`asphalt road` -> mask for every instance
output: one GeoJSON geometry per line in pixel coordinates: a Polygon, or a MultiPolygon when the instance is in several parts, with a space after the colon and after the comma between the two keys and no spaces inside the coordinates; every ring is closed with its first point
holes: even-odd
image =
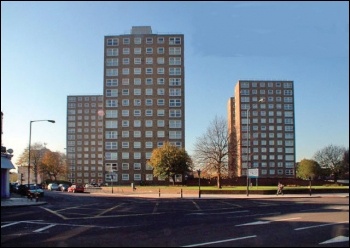
{"type": "Polygon", "coordinates": [[[166,198],[128,197],[97,195],[46,191],[45,195],[46,205],[16,208],[3,208],[1,212],[1,247],[163,247],[231,247],[235,246],[242,247],[345,247],[349,247],[349,198],[341,197],[301,198],[247,199],[166,198]]]}

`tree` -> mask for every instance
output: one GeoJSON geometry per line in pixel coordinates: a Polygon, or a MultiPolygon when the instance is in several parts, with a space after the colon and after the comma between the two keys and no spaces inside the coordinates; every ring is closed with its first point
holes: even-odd
{"type": "Polygon", "coordinates": [[[300,161],[297,167],[296,173],[297,177],[303,179],[307,180],[310,176],[313,179],[318,177],[321,173],[321,169],[319,164],[314,160],[312,160],[304,159],[300,161]]]}
{"type": "Polygon", "coordinates": [[[230,137],[228,133],[227,125],[227,121],[222,117],[218,117],[216,116],[209,126],[204,134],[196,140],[194,152],[194,158],[197,164],[199,164],[203,172],[209,174],[213,173],[217,178],[217,187],[221,189],[221,177],[228,175],[228,156],[230,151],[229,148],[229,143],[230,137]]]}
{"type": "Polygon", "coordinates": [[[168,177],[173,179],[173,185],[175,182],[175,174],[183,174],[192,170],[192,161],[187,153],[184,148],[179,148],[173,145],[168,142],[166,142],[162,147],[154,149],[151,156],[149,163],[154,169],[152,174],[155,176],[168,177]]]}
{"type": "Polygon", "coordinates": [[[345,147],[340,146],[336,146],[331,144],[320,150],[315,153],[314,158],[319,164],[320,164],[321,168],[326,168],[330,169],[334,179],[335,184],[336,183],[342,171],[343,159],[343,157],[346,151],[345,147]]]}
{"type": "Polygon", "coordinates": [[[60,175],[65,175],[67,171],[66,161],[65,156],[65,154],[58,152],[53,152],[48,150],[44,155],[41,162],[40,167],[40,172],[47,175],[51,180],[52,178],[55,182],[56,181],[60,175]]]}
{"type": "Polygon", "coordinates": [[[341,175],[343,179],[349,179],[349,149],[347,149],[343,155],[343,157],[341,169],[341,175]]]}
{"type": "MultiPolygon", "coordinates": [[[[30,168],[33,173],[34,173],[34,177],[37,178],[38,171],[39,165],[40,167],[41,160],[44,154],[48,149],[46,149],[44,145],[41,143],[35,143],[31,145],[30,154],[30,163],[31,161],[30,168]]],[[[29,157],[29,150],[27,147],[18,158],[16,163],[18,164],[16,165],[28,167],[29,157]]]]}

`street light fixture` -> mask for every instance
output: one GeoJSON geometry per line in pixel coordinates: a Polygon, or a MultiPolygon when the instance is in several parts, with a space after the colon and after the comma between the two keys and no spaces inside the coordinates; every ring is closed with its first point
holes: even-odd
{"type": "MultiPolygon", "coordinates": [[[[55,123],[55,121],[53,120],[33,120],[35,121],[30,121],[30,130],[29,139],[28,158],[28,189],[30,185],[30,172],[31,156],[31,137],[32,123],[35,122],[47,121],[48,122],[55,123]]],[[[35,184],[37,184],[37,172],[36,163],[35,165],[34,172],[35,180],[35,184]]]]}
{"type": "MultiPolygon", "coordinates": [[[[249,138],[249,114],[251,107],[252,106],[249,106],[246,113],[247,119],[246,123],[247,127],[247,169],[246,173],[247,187],[246,193],[248,197],[249,195],[249,171],[250,167],[249,165],[250,155],[249,138]]],[[[260,103],[264,102],[264,99],[262,98],[260,99],[259,99],[258,103],[260,103]]]]}
{"type": "Polygon", "coordinates": [[[201,170],[199,169],[197,170],[199,181],[198,180],[199,190],[199,198],[201,198],[200,185],[200,178],[201,170]]]}

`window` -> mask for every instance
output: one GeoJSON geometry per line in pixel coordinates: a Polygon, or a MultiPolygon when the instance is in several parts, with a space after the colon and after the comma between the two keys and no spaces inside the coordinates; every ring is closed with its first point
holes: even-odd
{"type": "Polygon", "coordinates": [[[181,89],[179,88],[170,88],[169,91],[169,96],[181,96],[181,89]]]}
{"type": "Polygon", "coordinates": [[[129,89],[122,89],[122,95],[129,95],[129,89]]]}
{"type": "Polygon", "coordinates": [[[141,48],[134,48],[134,54],[141,54],[141,48]]]}
{"type": "Polygon", "coordinates": [[[106,69],[106,76],[118,76],[118,69],[106,69]]]}
{"type": "Polygon", "coordinates": [[[164,120],[157,120],[157,127],[164,127],[165,125],[165,124],[164,120]]]}
{"type": "Polygon", "coordinates": [[[169,131],[169,139],[181,139],[182,133],[181,131],[169,131]]]}
{"type": "Polygon", "coordinates": [[[169,120],[169,128],[181,128],[182,126],[181,120],[169,120]]]}
{"type": "Polygon", "coordinates": [[[118,59],[114,58],[109,58],[111,59],[107,59],[106,62],[106,66],[118,66],[118,59]]]}
{"type": "Polygon", "coordinates": [[[169,40],[169,45],[181,45],[181,38],[179,37],[170,37],[169,40]]]}
{"type": "Polygon", "coordinates": [[[153,38],[149,37],[147,37],[146,40],[146,44],[153,44],[153,38]]]}
{"type": "Polygon", "coordinates": [[[135,109],[134,112],[134,116],[141,116],[141,110],[137,109],[135,109]]]}
{"type": "Polygon", "coordinates": [[[119,42],[118,38],[109,38],[111,39],[107,39],[107,46],[117,46],[118,44],[118,40],[119,42]]]}
{"type": "Polygon", "coordinates": [[[172,118],[177,117],[181,117],[181,110],[170,109],[169,112],[169,117],[172,118]]]}
{"type": "Polygon", "coordinates": [[[141,89],[134,89],[134,95],[141,95],[141,89]]]}
{"type": "Polygon", "coordinates": [[[117,101],[115,100],[106,100],[106,107],[117,107],[117,101]]]}
{"type": "Polygon", "coordinates": [[[153,125],[153,121],[151,120],[146,120],[145,122],[145,126],[148,127],[152,127],[153,125]]]}
{"type": "Polygon", "coordinates": [[[116,121],[109,120],[105,122],[106,124],[106,128],[117,128],[118,126],[118,122],[116,121]]]}
{"type": "Polygon", "coordinates": [[[147,57],[146,60],[146,64],[153,64],[153,58],[151,57],[147,57]]]}
{"type": "Polygon", "coordinates": [[[152,85],[153,83],[153,79],[151,78],[146,78],[146,85],[152,85]]]}
{"type": "Polygon", "coordinates": [[[123,48],[123,54],[130,54],[130,48],[123,48]]]}
{"type": "Polygon", "coordinates": [[[164,68],[157,68],[157,74],[161,74],[160,75],[164,74],[164,68]]]}
{"type": "Polygon", "coordinates": [[[118,86],[118,79],[106,79],[106,86],[118,86]]]}
{"type": "Polygon", "coordinates": [[[181,57],[170,57],[169,60],[169,65],[181,65],[181,57]]]}
{"type": "Polygon", "coordinates": [[[130,63],[130,59],[128,58],[123,58],[122,60],[122,64],[125,65],[131,64],[130,63]]]}
{"type": "Polygon", "coordinates": [[[169,75],[181,75],[181,68],[174,67],[170,67],[172,68],[169,68],[169,75]]]}
{"type": "Polygon", "coordinates": [[[151,47],[147,47],[146,50],[146,54],[153,54],[153,48],[151,47]]]}
{"type": "Polygon", "coordinates": [[[107,150],[117,149],[117,142],[106,142],[105,145],[107,150]]]}
{"type": "Polygon", "coordinates": [[[160,138],[164,138],[165,136],[165,132],[163,131],[157,131],[157,137],[160,138]]]}
{"type": "Polygon", "coordinates": [[[106,139],[117,139],[118,135],[117,136],[117,131],[106,131],[105,134],[106,139]]]}
{"type": "Polygon", "coordinates": [[[170,99],[169,102],[169,106],[172,107],[181,107],[181,99],[170,99]]]}
{"type": "Polygon", "coordinates": [[[153,114],[153,110],[151,109],[146,109],[145,111],[145,115],[148,116],[152,116],[153,114]]]}
{"type": "Polygon", "coordinates": [[[153,89],[151,88],[146,88],[145,93],[147,95],[153,95],[153,89]]]}
{"type": "Polygon", "coordinates": [[[134,78],[134,85],[141,85],[141,78],[134,78]]]}
{"type": "Polygon", "coordinates": [[[164,85],[165,81],[164,78],[157,78],[157,84],[160,85],[164,85]]]}
{"type": "Polygon", "coordinates": [[[122,78],[122,85],[129,85],[129,78],[122,78]]]}
{"type": "Polygon", "coordinates": [[[181,84],[181,78],[170,78],[169,81],[169,85],[172,86],[180,86],[181,84]]]}
{"type": "Polygon", "coordinates": [[[160,106],[164,106],[165,104],[165,100],[163,99],[157,99],[157,105],[160,106]]]}
{"type": "Polygon", "coordinates": [[[165,62],[164,57],[158,57],[157,60],[157,64],[164,64],[164,60],[165,62]]]}
{"type": "Polygon", "coordinates": [[[116,89],[107,89],[106,92],[106,97],[117,97],[118,93],[118,90],[116,89]]]}
{"type": "Polygon", "coordinates": [[[134,40],[134,44],[141,44],[141,40],[142,41],[140,37],[135,37],[134,40]]]}
{"type": "Polygon", "coordinates": [[[157,53],[160,54],[164,54],[164,47],[158,47],[157,49],[157,53]]]}
{"type": "Polygon", "coordinates": [[[134,58],[134,64],[141,64],[141,58],[134,58]]]}
{"type": "Polygon", "coordinates": [[[134,127],[141,127],[141,121],[139,120],[134,120],[134,127]]]}
{"type": "Polygon", "coordinates": [[[130,72],[129,68],[123,68],[122,70],[122,74],[125,75],[129,75],[130,73],[130,72]]]}
{"type": "Polygon", "coordinates": [[[141,100],[139,99],[134,99],[134,106],[141,106],[141,100]]]}
{"type": "Polygon", "coordinates": [[[134,74],[137,75],[141,74],[141,68],[134,68],[134,74]]]}
{"type": "Polygon", "coordinates": [[[169,55],[181,55],[181,47],[170,47],[169,50],[169,55]]]}
{"type": "Polygon", "coordinates": [[[164,95],[165,91],[164,88],[158,88],[157,91],[157,95],[164,95]]]}
{"type": "Polygon", "coordinates": [[[163,44],[164,42],[164,37],[158,37],[157,40],[158,45],[159,44],[163,44]]]}
{"type": "Polygon", "coordinates": [[[123,44],[130,44],[130,38],[123,38],[123,44]]]}
{"type": "Polygon", "coordinates": [[[146,74],[153,74],[153,68],[146,68],[146,74]]]}
{"type": "Polygon", "coordinates": [[[107,56],[118,56],[118,49],[117,48],[113,48],[112,50],[112,48],[108,48],[106,52],[107,52],[107,56]]]}
{"type": "Polygon", "coordinates": [[[157,116],[165,116],[165,110],[163,109],[157,109],[157,116]]]}
{"type": "Polygon", "coordinates": [[[141,170],[141,163],[134,163],[134,170],[141,170]]]}

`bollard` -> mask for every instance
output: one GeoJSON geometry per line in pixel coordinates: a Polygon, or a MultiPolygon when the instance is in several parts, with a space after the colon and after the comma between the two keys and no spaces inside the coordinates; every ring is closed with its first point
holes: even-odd
{"type": "Polygon", "coordinates": [[[160,196],[160,187],[159,189],[159,198],[160,196]]]}
{"type": "Polygon", "coordinates": [[[183,198],[183,194],[182,187],[180,193],[181,191],[181,198],[183,198]]]}

